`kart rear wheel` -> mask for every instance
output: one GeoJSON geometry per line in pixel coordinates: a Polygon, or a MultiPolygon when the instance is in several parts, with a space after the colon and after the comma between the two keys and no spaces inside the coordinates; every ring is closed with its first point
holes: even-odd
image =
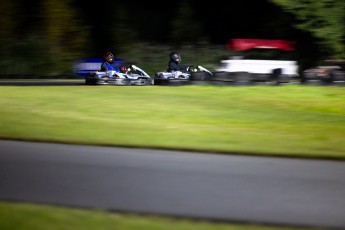
{"type": "Polygon", "coordinates": [[[85,80],[85,84],[88,85],[97,85],[97,78],[93,77],[86,77],[85,80]]]}
{"type": "Polygon", "coordinates": [[[190,81],[187,79],[162,79],[158,78],[154,80],[154,85],[160,85],[173,86],[177,86],[186,85],[190,84],[190,81]]]}
{"type": "Polygon", "coordinates": [[[215,72],[213,76],[208,80],[212,83],[210,84],[219,85],[228,85],[232,84],[235,80],[234,78],[234,74],[233,74],[229,72],[215,72]]]}
{"type": "Polygon", "coordinates": [[[314,85],[321,85],[321,81],[319,77],[318,77],[316,72],[312,71],[314,72],[306,72],[302,73],[301,78],[301,83],[304,84],[311,85],[309,84],[314,85]]]}
{"type": "Polygon", "coordinates": [[[233,84],[237,86],[243,86],[250,85],[252,83],[250,73],[242,71],[238,71],[240,72],[233,72],[234,76],[234,80],[233,84]]]}
{"type": "Polygon", "coordinates": [[[195,72],[191,73],[190,79],[190,83],[194,85],[207,84],[210,77],[211,77],[210,74],[203,72],[195,72]]]}

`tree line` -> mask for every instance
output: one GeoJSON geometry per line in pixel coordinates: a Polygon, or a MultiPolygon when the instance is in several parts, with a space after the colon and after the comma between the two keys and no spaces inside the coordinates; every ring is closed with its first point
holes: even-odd
{"type": "Polygon", "coordinates": [[[231,38],[259,38],[296,40],[301,46],[297,47],[305,56],[316,57],[315,62],[327,58],[345,58],[345,4],[343,0],[296,1],[292,0],[226,1],[215,0],[211,2],[200,2],[196,0],[179,0],[169,3],[162,2],[161,4],[151,0],[143,1],[129,0],[125,1],[113,0],[105,0],[98,2],[75,0],[1,0],[0,5],[0,39],[1,45],[0,52],[1,56],[0,65],[3,73],[33,73],[38,70],[43,73],[56,74],[70,71],[72,62],[77,59],[90,56],[98,56],[107,50],[115,50],[120,54],[133,44],[140,42],[178,47],[187,45],[194,46],[198,44],[224,44],[231,38]]]}

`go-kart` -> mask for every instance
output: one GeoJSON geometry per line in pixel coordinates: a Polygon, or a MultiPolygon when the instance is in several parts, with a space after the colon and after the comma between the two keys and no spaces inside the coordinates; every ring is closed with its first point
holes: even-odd
{"type": "Polygon", "coordinates": [[[114,71],[91,71],[85,79],[85,84],[88,85],[154,85],[154,78],[152,78],[144,71],[140,68],[134,65],[129,65],[125,66],[122,66],[120,72],[114,71]]]}
{"type": "MultiPolygon", "coordinates": [[[[341,60],[337,62],[333,61],[336,65],[329,65],[317,66],[304,70],[301,75],[301,83],[304,84],[316,84],[320,85],[325,84],[325,85],[330,84],[341,84],[341,85],[345,83],[345,61],[343,61],[343,65],[341,65],[341,60]]],[[[330,60],[325,63],[332,63],[331,60],[330,60]]]]}
{"type": "Polygon", "coordinates": [[[197,84],[201,82],[205,82],[209,80],[213,75],[213,73],[207,69],[201,66],[197,66],[196,68],[192,67],[190,67],[188,72],[174,71],[157,72],[155,75],[154,80],[154,84],[157,85],[174,85],[193,84],[197,84]]]}

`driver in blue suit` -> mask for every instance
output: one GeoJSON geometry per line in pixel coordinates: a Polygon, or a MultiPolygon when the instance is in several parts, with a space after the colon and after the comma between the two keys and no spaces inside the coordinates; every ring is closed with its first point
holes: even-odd
{"type": "Polygon", "coordinates": [[[120,72],[120,68],[116,67],[113,65],[114,61],[114,55],[110,52],[106,52],[103,56],[103,61],[101,65],[101,71],[113,71],[120,72]]]}

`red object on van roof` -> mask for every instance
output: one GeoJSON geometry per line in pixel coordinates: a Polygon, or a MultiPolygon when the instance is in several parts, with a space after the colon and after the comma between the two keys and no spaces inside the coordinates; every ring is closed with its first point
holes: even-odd
{"type": "Polygon", "coordinates": [[[295,46],[295,42],[291,41],[283,40],[277,40],[257,39],[230,39],[227,45],[226,46],[230,49],[241,51],[257,48],[268,49],[280,49],[286,51],[291,51],[295,49],[294,44],[295,46]]]}

